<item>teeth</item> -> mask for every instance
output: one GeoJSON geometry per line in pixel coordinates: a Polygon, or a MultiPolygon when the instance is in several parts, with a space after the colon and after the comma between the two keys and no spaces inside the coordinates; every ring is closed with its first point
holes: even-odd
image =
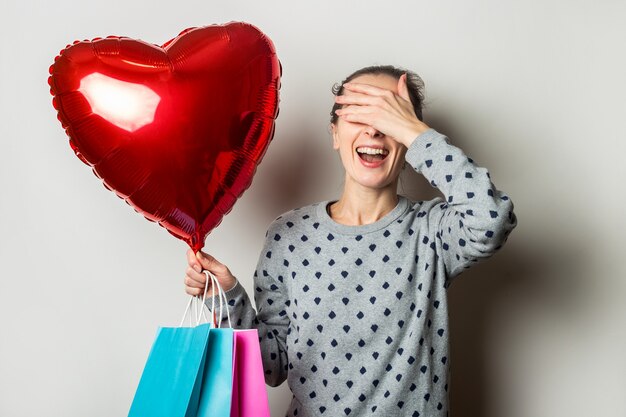
{"type": "Polygon", "coordinates": [[[390,152],[389,151],[385,149],[375,148],[364,147],[360,147],[356,149],[358,153],[363,153],[373,155],[379,154],[382,155],[386,155],[390,152]]]}

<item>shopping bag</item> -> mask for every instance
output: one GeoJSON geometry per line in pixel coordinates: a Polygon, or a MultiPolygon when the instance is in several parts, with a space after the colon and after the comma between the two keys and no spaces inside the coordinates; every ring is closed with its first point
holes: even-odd
{"type": "Polygon", "coordinates": [[[208,345],[206,353],[205,367],[204,372],[198,410],[197,411],[197,417],[230,417],[231,413],[231,401],[233,389],[233,329],[229,328],[212,328],[210,332],[208,345]]]}
{"type": "Polygon", "coordinates": [[[179,327],[160,327],[146,363],[129,412],[128,417],[196,417],[201,391],[211,327],[210,323],[200,324],[202,317],[206,317],[204,310],[207,290],[205,286],[204,295],[200,303],[199,297],[191,297],[184,314],[179,327]],[[182,327],[189,316],[190,327],[182,327]],[[189,313],[195,311],[195,324],[189,313]]]}
{"type": "MultiPolygon", "coordinates": [[[[207,279],[213,279],[213,287],[218,289],[220,311],[218,317],[222,318],[222,308],[226,307],[226,317],[229,328],[220,328],[221,322],[213,324],[218,328],[211,328],[210,333],[199,407],[197,417],[270,417],[270,414],[257,329],[233,330],[228,309],[228,300],[223,290],[215,278],[206,272],[207,279]]],[[[216,322],[216,310],[215,297],[213,297],[210,309],[214,322],[216,322]]]]}
{"type": "Polygon", "coordinates": [[[203,324],[195,327],[160,328],[149,355],[137,389],[128,416],[132,417],[195,417],[198,405],[202,378],[204,373],[207,344],[210,328],[209,324],[203,324]]]}
{"type": "Polygon", "coordinates": [[[270,417],[269,408],[258,339],[258,333],[256,329],[244,330],[235,330],[227,328],[212,328],[210,332],[200,399],[198,408],[197,417],[270,417]]]}
{"type": "MultiPolygon", "coordinates": [[[[200,308],[195,306],[196,318],[196,327],[160,328],[149,356],[129,413],[129,417],[270,417],[268,402],[257,330],[232,330],[226,296],[216,279],[205,272],[213,282],[213,288],[218,288],[220,317],[225,305],[229,328],[221,328],[216,319],[215,296],[210,310],[213,323],[198,324],[203,316],[208,322],[205,313],[206,287],[200,308]]],[[[187,306],[181,325],[185,320],[195,296],[187,306]]]]}
{"type": "Polygon", "coordinates": [[[258,333],[256,329],[251,329],[247,330],[234,330],[234,353],[233,386],[232,407],[230,417],[270,417],[270,413],[259,342],[258,333]]]}

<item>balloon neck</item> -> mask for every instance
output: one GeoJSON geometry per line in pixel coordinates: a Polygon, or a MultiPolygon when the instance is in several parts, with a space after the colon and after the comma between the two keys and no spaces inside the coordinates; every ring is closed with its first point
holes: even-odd
{"type": "Polygon", "coordinates": [[[193,233],[189,238],[187,242],[190,247],[194,252],[194,254],[198,253],[203,247],[204,246],[204,242],[203,240],[198,233],[193,233]]]}

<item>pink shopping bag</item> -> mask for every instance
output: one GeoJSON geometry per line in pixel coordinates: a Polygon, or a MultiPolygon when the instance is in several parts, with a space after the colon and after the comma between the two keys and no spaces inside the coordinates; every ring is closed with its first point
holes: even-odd
{"type": "Polygon", "coordinates": [[[231,406],[231,417],[270,417],[270,413],[261,355],[257,329],[250,329],[248,330],[234,330],[233,363],[233,392],[231,406]]]}

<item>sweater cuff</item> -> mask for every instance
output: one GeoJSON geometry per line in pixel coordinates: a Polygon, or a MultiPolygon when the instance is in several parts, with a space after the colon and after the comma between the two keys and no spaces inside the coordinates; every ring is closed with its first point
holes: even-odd
{"type": "Polygon", "coordinates": [[[236,283],[234,287],[225,292],[227,299],[234,298],[238,297],[241,293],[245,291],[242,285],[240,284],[238,280],[236,280],[236,283]]]}
{"type": "MultiPolygon", "coordinates": [[[[234,287],[224,292],[225,295],[228,302],[232,300],[238,299],[245,291],[244,287],[240,284],[238,279],[234,287]]],[[[211,306],[212,300],[214,297],[216,305],[219,305],[219,298],[217,294],[213,297],[209,296],[211,293],[211,291],[208,292],[205,302],[207,306],[211,306]]]]}
{"type": "Polygon", "coordinates": [[[432,128],[430,128],[418,136],[416,138],[409,147],[404,158],[416,171],[421,172],[421,169],[424,162],[425,150],[435,144],[435,142],[446,142],[446,137],[432,128]]]}

